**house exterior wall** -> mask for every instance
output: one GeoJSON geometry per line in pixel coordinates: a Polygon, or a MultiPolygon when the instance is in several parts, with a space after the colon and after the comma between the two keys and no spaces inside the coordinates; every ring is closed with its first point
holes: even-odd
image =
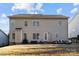
{"type": "MultiPolygon", "coordinates": [[[[18,39],[13,40],[15,39],[12,39],[12,33],[15,33],[16,32],[15,28],[23,28],[21,30],[22,34],[22,40],[20,40],[20,44],[22,41],[24,36],[23,35],[25,33],[27,33],[27,38],[29,42],[32,41],[39,41],[37,42],[42,41],[48,41],[49,42],[57,40],[67,40],[68,36],[68,20],[66,19],[11,19],[10,22],[10,42],[13,42],[18,39]],[[40,36],[39,40],[34,40],[33,37],[33,33],[39,33],[40,35],[40,36]],[[39,21],[39,26],[35,26],[37,27],[33,26],[33,21],[36,21],[34,20],[39,21]],[[44,38],[44,33],[48,33],[48,40],[43,39],[45,38],[45,36],[44,38]],[[24,25],[25,21],[27,21],[27,26],[24,25]],[[60,23],[61,21],[61,25],[60,23]]],[[[15,35],[16,37],[16,34],[15,35]]]]}

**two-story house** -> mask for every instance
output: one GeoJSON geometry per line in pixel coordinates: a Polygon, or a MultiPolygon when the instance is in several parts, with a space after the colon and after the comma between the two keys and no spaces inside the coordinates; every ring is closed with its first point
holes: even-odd
{"type": "Polygon", "coordinates": [[[57,40],[67,40],[68,38],[68,17],[61,15],[47,15],[33,14],[19,14],[17,15],[9,16],[10,22],[10,41],[9,39],[10,44],[13,43],[22,43],[23,41],[23,39],[27,39],[28,41],[29,42],[34,41],[41,42],[39,41],[46,42],[51,42],[57,40]]]}

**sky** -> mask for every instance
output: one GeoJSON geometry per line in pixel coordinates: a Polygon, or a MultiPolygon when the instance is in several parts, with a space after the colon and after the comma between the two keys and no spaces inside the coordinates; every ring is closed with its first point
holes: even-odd
{"type": "Polygon", "coordinates": [[[7,35],[9,32],[9,18],[6,16],[11,16],[17,14],[38,14],[51,15],[64,15],[70,18],[68,20],[69,23],[72,19],[72,18],[75,14],[76,13],[79,11],[79,3],[0,3],[0,29],[2,29],[7,35]]]}

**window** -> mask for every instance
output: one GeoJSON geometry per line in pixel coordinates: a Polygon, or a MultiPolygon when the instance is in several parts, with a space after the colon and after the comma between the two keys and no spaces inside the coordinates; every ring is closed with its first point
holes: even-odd
{"type": "Polygon", "coordinates": [[[58,38],[58,34],[56,32],[56,38],[58,38]]]}
{"type": "Polygon", "coordinates": [[[25,21],[25,26],[27,26],[27,21],[25,21]]]}
{"type": "Polygon", "coordinates": [[[44,35],[44,39],[47,40],[48,40],[48,32],[45,32],[44,35]]]}
{"type": "Polygon", "coordinates": [[[27,39],[27,35],[28,34],[24,33],[24,39],[27,39]]]}
{"type": "Polygon", "coordinates": [[[12,28],[15,24],[15,21],[13,20],[11,20],[10,24],[12,28]]]}
{"type": "Polygon", "coordinates": [[[36,39],[36,35],[37,34],[33,33],[33,39],[36,39]]]}
{"type": "Polygon", "coordinates": [[[12,33],[12,39],[15,39],[15,33],[12,33]]]}
{"type": "Polygon", "coordinates": [[[39,26],[39,21],[37,21],[37,26],[39,26]]]}
{"type": "Polygon", "coordinates": [[[39,21],[33,21],[33,26],[39,26],[39,21]]]}
{"type": "Polygon", "coordinates": [[[37,33],[37,39],[39,39],[39,33],[37,33]]]}
{"type": "Polygon", "coordinates": [[[62,21],[59,21],[59,25],[61,26],[62,25],[62,21]]]}
{"type": "Polygon", "coordinates": [[[45,40],[47,40],[47,33],[45,33],[45,40]]]}
{"type": "Polygon", "coordinates": [[[39,39],[39,33],[33,33],[33,39],[39,39]]]}

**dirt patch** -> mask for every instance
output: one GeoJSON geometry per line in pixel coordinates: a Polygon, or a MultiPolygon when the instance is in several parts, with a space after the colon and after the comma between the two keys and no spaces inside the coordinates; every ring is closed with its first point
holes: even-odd
{"type": "Polygon", "coordinates": [[[42,56],[79,56],[79,48],[78,47],[74,48],[76,47],[56,47],[51,44],[47,44],[39,45],[40,44],[36,45],[30,45],[32,44],[28,45],[16,45],[4,47],[0,48],[0,55],[18,55],[16,56],[20,55],[24,56],[25,55],[29,55],[42,56]]]}

